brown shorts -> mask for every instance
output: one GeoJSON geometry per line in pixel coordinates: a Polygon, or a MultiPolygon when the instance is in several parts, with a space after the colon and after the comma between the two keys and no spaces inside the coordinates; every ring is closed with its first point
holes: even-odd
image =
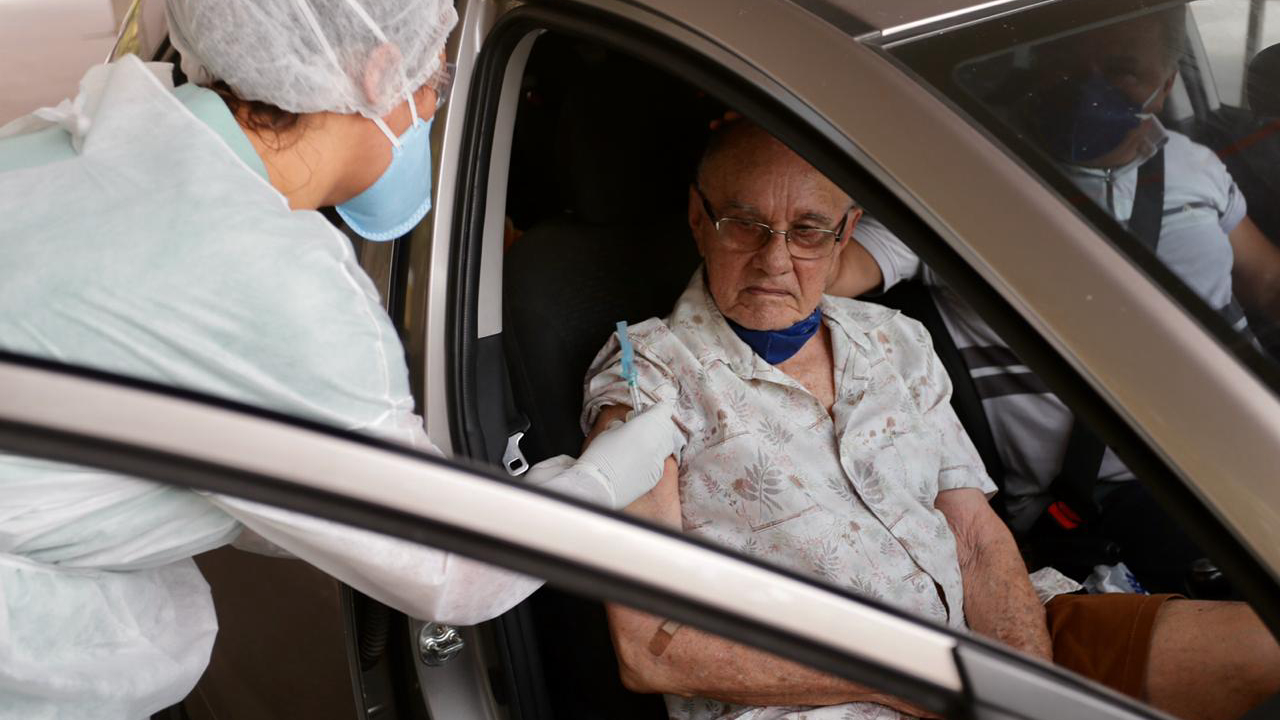
{"type": "Polygon", "coordinates": [[[1091,595],[1059,595],[1046,604],[1048,627],[1052,640],[1055,663],[1135,698],[1141,699],[1155,618],[1161,605],[1178,595],[1144,595],[1114,593],[1091,595]]]}

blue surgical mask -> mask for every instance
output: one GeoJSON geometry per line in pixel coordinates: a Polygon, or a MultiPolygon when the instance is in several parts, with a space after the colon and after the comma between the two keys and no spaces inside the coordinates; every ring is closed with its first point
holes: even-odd
{"type": "Polygon", "coordinates": [[[353,231],[365,239],[373,241],[388,241],[400,237],[416,226],[431,208],[432,172],[430,140],[430,132],[434,119],[423,121],[419,117],[411,94],[409,102],[414,124],[398,139],[380,118],[372,119],[389,139],[393,150],[392,160],[377,181],[363,192],[336,207],[338,213],[353,231]]]}
{"type": "Polygon", "coordinates": [[[1088,162],[1104,156],[1119,147],[1131,131],[1152,115],[1146,111],[1159,93],[1160,86],[1142,103],[1133,102],[1123,91],[1109,83],[1101,74],[1093,73],[1087,79],[1068,78],[1036,97],[1032,109],[1032,120],[1038,135],[1053,156],[1070,163],[1088,162]]]}
{"type": "Polygon", "coordinates": [[[822,317],[820,308],[815,308],[812,314],[789,327],[779,330],[754,330],[746,328],[729,319],[725,318],[735,334],[771,365],[776,365],[791,358],[811,339],[820,327],[822,317]]]}

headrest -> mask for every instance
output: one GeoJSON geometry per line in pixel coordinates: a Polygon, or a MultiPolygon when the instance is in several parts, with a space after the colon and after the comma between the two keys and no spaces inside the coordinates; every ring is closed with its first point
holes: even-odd
{"type": "Polygon", "coordinates": [[[702,96],[693,88],[630,58],[607,55],[585,61],[577,82],[567,91],[558,130],[556,157],[563,159],[557,176],[568,211],[577,221],[592,224],[631,224],[684,211],[687,200],[687,186],[706,135],[708,117],[702,96]]]}
{"type": "Polygon", "coordinates": [[[1261,117],[1280,117],[1280,43],[1264,49],[1255,55],[1249,62],[1246,79],[1246,93],[1248,105],[1255,115],[1261,117]]]}

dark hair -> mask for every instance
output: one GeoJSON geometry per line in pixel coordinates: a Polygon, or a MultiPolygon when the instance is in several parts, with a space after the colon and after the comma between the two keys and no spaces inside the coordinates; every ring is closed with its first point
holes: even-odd
{"type": "Polygon", "coordinates": [[[270,135],[284,147],[293,142],[284,143],[283,138],[303,126],[303,115],[284,110],[274,105],[261,101],[240,99],[225,82],[218,80],[210,84],[209,89],[218,94],[245,129],[253,131],[265,140],[270,135]]]}

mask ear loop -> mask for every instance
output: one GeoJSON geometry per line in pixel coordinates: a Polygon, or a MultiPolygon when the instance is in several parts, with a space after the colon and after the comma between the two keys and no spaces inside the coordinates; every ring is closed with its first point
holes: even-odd
{"type": "Polygon", "coordinates": [[[390,141],[393,147],[393,154],[398,154],[402,147],[399,140],[380,117],[370,118],[390,141]]]}
{"type": "Polygon", "coordinates": [[[1157,97],[1168,81],[1159,84],[1146,100],[1140,105],[1140,111],[1134,115],[1141,119],[1150,119],[1155,117],[1155,114],[1147,111],[1148,108],[1157,97]]]}
{"type": "Polygon", "coordinates": [[[412,91],[406,93],[411,113],[412,123],[412,127],[416,127],[422,123],[422,120],[419,115],[413,95],[412,91]]]}
{"type": "MultiPolygon", "coordinates": [[[[400,141],[380,117],[370,118],[390,141],[393,147],[393,153],[398,153],[402,146],[400,141]]],[[[412,123],[411,127],[416,127],[423,122],[418,113],[412,92],[406,94],[409,105],[411,111],[412,123]]]]}

